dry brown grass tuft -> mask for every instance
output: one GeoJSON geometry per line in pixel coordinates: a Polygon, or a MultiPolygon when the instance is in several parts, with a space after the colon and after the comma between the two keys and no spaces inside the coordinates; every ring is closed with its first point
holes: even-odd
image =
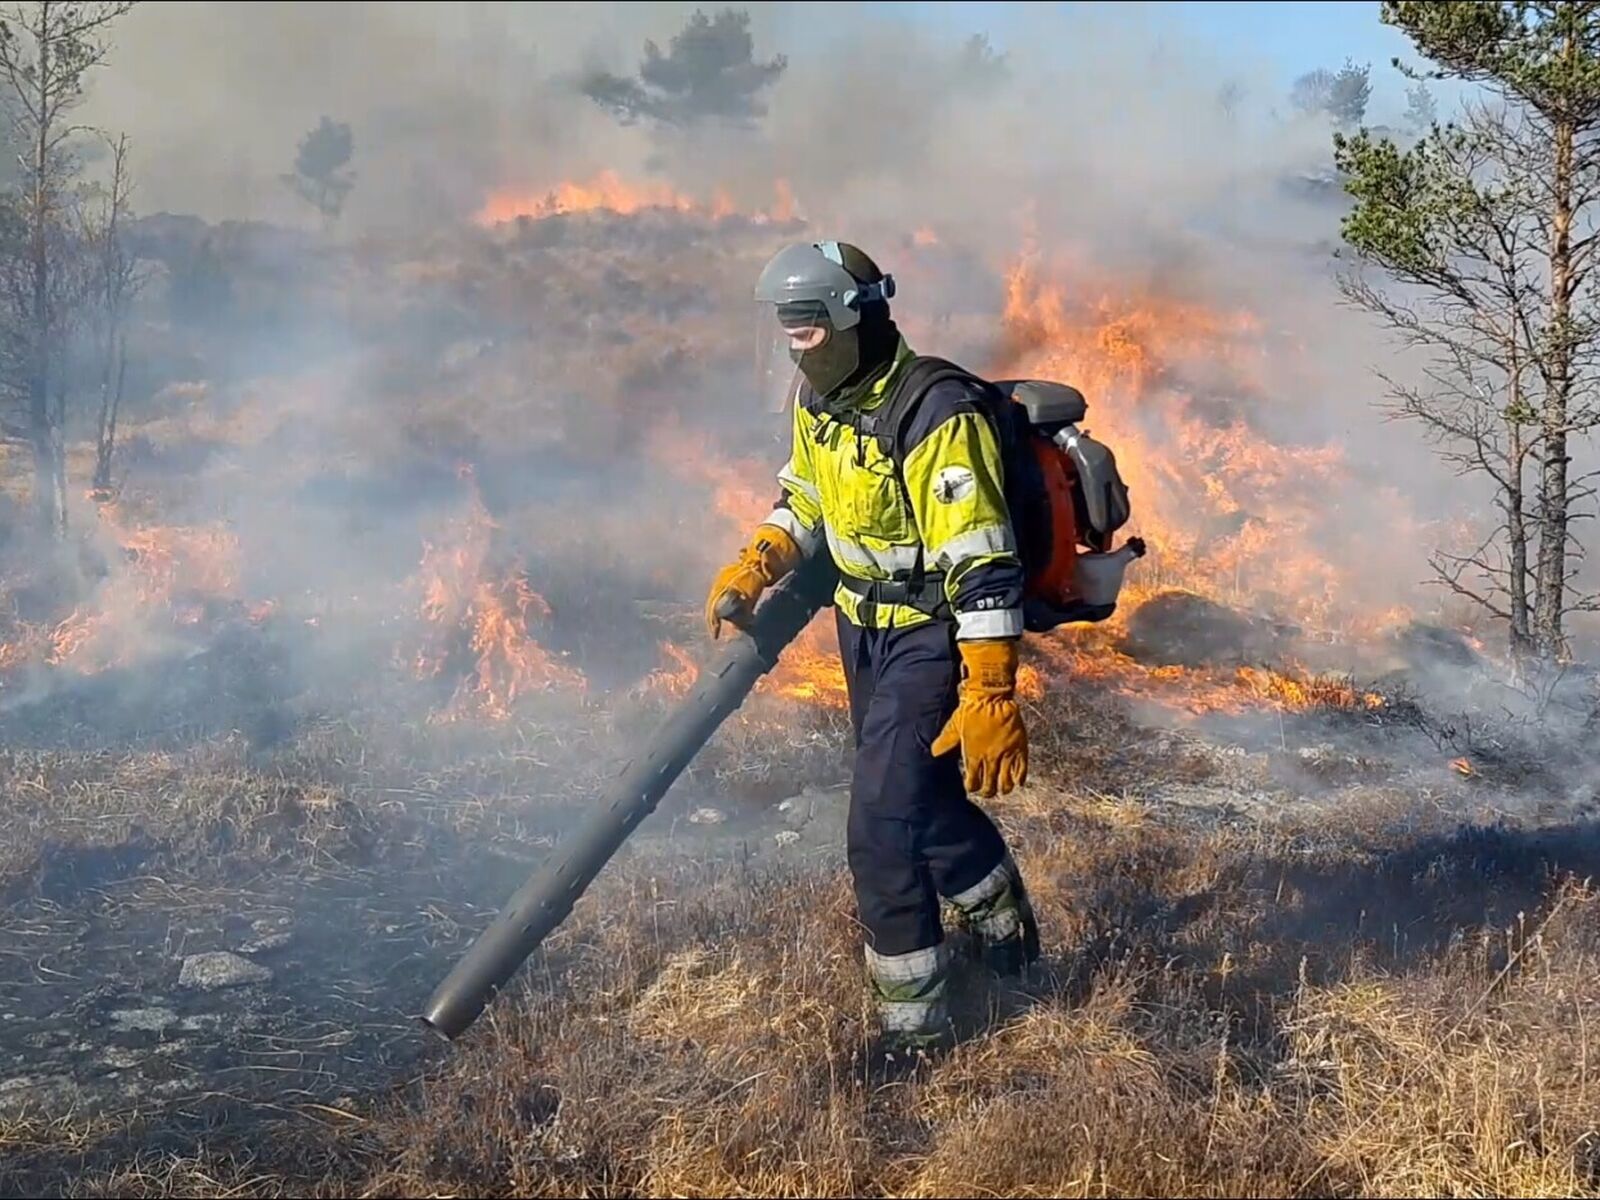
{"type": "Polygon", "coordinates": [[[1454,948],[1436,970],[1401,981],[1366,978],[1302,993],[1286,1026],[1302,1088],[1315,1096],[1310,1141],[1329,1171],[1343,1170],[1369,1195],[1593,1195],[1597,1186],[1597,1111],[1588,1032],[1600,1014],[1600,996],[1593,984],[1600,946],[1600,914],[1594,893],[1571,883],[1560,888],[1548,914],[1538,921],[1525,917],[1504,931],[1486,931],[1454,948]]]}
{"type": "Polygon", "coordinates": [[[0,753],[0,821],[8,832],[0,853],[0,898],[11,888],[33,885],[50,892],[48,879],[56,864],[100,852],[112,856],[147,853],[159,848],[201,860],[224,852],[306,863],[351,854],[371,837],[370,818],[337,788],[315,780],[290,778],[249,768],[240,744],[228,740],[179,752],[103,752],[16,750],[0,753]]]}

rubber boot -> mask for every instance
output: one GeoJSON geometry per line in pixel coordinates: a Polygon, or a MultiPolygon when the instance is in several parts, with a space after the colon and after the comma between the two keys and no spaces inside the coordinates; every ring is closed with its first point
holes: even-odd
{"type": "Polygon", "coordinates": [[[906,1076],[926,1063],[930,1055],[951,1045],[954,1035],[946,999],[948,960],[944,944],[899,955],[879,955],[870,946],[865,950],[869,988],[879,1011],[881,1033],[870,1048],[866,1065],[869,1080],[906,1076]]]}
{"type": "Polygon", "coordinates": [[[1040,957],[1040,941],[1037,923],[1022,877],[1008,853],[999,865],[974,886],[950,899],[968,927],[981,940],[985,965],[1002,977],[1019,976],[1040,957]]]}

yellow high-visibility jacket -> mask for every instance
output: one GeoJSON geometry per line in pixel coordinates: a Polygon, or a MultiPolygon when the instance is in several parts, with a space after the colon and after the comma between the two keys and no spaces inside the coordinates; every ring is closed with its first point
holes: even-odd
{"type": "Polygon", "coordinates": [[[765,523],[785,529],[809,556],[825,543],[842,577],[834,602],[851,622],[867,628],[902,628],[952,616],[959,639],[1017,637],[1023,633],[1022,600],[1023,574],[1003,491],[1003,467],[998,439],[970,386],[958,380],[937,381],[921,400],[903,435],[903,481],[896,478],[895,463],[874,438],[851,423],[852,414],[868,413],[885,402],[899,372],[913,356],[903,339],[890,369],[827,414],[813,399],[794,402],[792,455],[778,476],[783,493],[765,523]],[[903,581],[912,576],[920,558],[923,571],[941,582],[946,609],[888,599],[868,586],[875,581],[903,581]]]}

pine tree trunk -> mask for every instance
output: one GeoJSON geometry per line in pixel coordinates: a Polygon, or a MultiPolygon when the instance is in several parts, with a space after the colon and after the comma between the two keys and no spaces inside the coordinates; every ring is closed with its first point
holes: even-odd
{"type": "Polygon", "coordinates": [[[1514,661],[1523,661],[1535,649],[1530,624],[1530,599],[1528,593],[1528,561],[1529,535],[1525,513],[1526,498],[1523,474],[1525,449],[1520,421],[1520,385],[1514,383],[1509,425],[1510,451],[1509,456],[1510,470],[1505,499],[1509,556],[1509,583],[1510,647],[1514,661]]]}
{"type": "MultiPolygon", "coordinates": [[[[31,289],[28,396],[35,469],[34,501],[40,530],[53,538],[65,533],[64,485],[58,448],[59,438],[50,401],[50,340],[48,224],[50,199],[48,122],[42,119],[37,122],[31,167],[30,257],[31,289]]],[[[41,115],[47,112],[52,98],[48,87],[52,76],[46,12],[42,10],[36,35],[40,44],[35,102],[41,115]]]]}
{"type": "Polygon", "coordinates": [[[1554,124],[1555,157],[1552,188],[1550,264],[1551,308],[1546,350],[1545,394],[1541,417],[1542,434],[1539,506],[1540,520],[1534,636],[1537,651],[1541,658],[1554,661],[1567,653],[1564,629],[1569,503],[1568,407],[1572,381],[1573,342],[1571,321],[1574,130],[1571,118],[1561,117],[1554,124]]]}

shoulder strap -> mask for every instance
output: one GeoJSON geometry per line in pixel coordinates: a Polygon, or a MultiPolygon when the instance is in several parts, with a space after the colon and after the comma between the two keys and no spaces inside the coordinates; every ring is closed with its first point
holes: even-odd
{"type": "Polygon", "coordinates": [[[889,399],[868,417],[868,431],[879,439],[880,447],[893,461],[897,471],[903,474],[905,451],[905,437],[910,419],[923,398],[935,384],[954,378],[982,386],[982,381],[961,367],[940,358],[918,356],[909,361],[902,369],[889,399]]]}
{"type": "MultiPolygon", "coordinates": [[[[905,440],[911,417],[922,400],[936,383],[955,378],[984,387],[983,381],[957,365],[939,358],[916,356],[902,368],[889,398],[863,420],[862,432],[878,439],[881,448],[894,464],[896,481],[909,512],[914,512],[914,505],[904,476],[905,440]]],[[[925,548],[919,545],[916,561],[910,573],[909,586],[913,592],[923,592],[928,578],[924,558],[925,548]]]]}

